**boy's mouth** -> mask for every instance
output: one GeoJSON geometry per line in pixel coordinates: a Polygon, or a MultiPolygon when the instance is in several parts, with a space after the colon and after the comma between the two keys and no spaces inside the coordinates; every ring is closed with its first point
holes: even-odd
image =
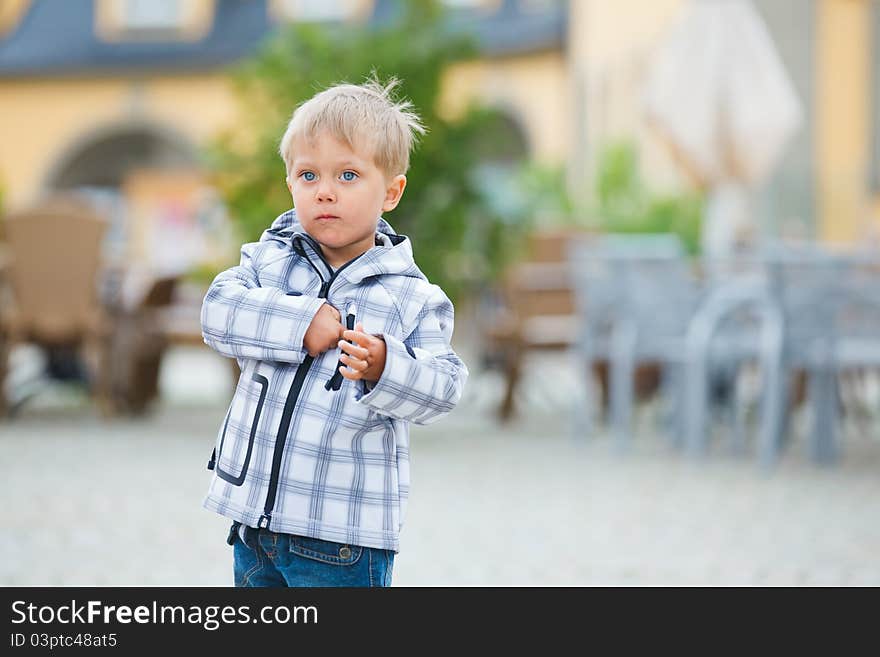
{"type": "Polygon", "coordinates": [[[339,217],[335,215],[329,214],[321,214],[316,217],[317,220],[329,220],[338,219],[339,217]]]}

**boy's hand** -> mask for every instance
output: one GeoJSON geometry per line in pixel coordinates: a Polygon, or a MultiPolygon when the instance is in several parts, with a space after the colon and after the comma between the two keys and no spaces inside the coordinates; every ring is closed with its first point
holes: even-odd
{"type": "Polygon", "coordinates": [[[325,303],[314,316],[303,339],[303,346],[312,358],[335,347],[341,336],[344,328],[341,322],[341,314],[337,309],[325,303]]]}
{"type": "Polygon", "coordinates": [[[358,323],[353,330],[345,330],[342,335],[343,339],[337,344],[343,352],[339,360],[347,365],[338,369],[344,377],[351,380],[363,379],[369,381],[378,381],[384,370],[386,355],[386,346],[383,338],[364,333],[362,324],[358,323]]]}

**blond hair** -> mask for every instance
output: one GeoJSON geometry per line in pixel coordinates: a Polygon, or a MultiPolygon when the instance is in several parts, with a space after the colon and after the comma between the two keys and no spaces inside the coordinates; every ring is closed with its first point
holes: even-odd
{"type": "Polygon", "coordinates": [[[321,91],[297,107],[280,142],[279,151],[289,175],[293,158],[293,142],[298,136],[312,141],[324,130],[352,148],[361,147],[370,149],[375,164],[390,177],[405,173],[409,166],[409,155],[417,137],[426,131],[408,100],[395,100],[391,93],[400,82],[393,78],[383,85],[373,77],[361,85],[342,83],[321,91]]]}

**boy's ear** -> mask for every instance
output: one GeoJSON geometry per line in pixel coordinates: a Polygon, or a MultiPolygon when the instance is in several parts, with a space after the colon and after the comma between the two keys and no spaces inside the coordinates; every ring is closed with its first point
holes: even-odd
{"type": "Polygon", "coordinates": [[[406,176],[401,174],[394,177],[389,185],[386,189],[386,193],[385,200],[382,207],[383,211],[386,212],[393,210],[398,204],[403,194],[407,181],[406,176]]]}
{"type": "Polygon", "coordinates": [[[292,184],[289,175],[285,176],[285,181],[288,189],[291,194],[292,192],[292,184]]]}

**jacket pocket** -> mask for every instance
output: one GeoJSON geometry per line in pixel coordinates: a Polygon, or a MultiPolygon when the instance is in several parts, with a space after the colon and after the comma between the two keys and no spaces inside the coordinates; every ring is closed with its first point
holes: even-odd
{"type": "Polygon", "coordinates": [[[360,558],[363,550],[361,546],[342,544],[319,539],[294,535],[290,536],[290,552],[299,556],[332,565],[346,566],[355,564],[360,558]]]}
{"type": "MultiPolygon", "coordinates": [[[[244,457],[238,474],[223,469],[222,465],[224,453],[224,447],[227,442],[230,418],[235,402],[235,398],[226,417],[215,461],[215,472],[217,476],[235,486],[241,486],[244,482],[252,455],[257,430],[268,389],[268,379],[255,371],[250,379],[260,386],[258,399],[248,434],[244,457]]],[[[236,453],[240,453],[240,448],[233,450],[227,461],[236,459],[236,453]]],[[[231,447],[236,448],[237,446],[234,441],[231,447]]]]}

